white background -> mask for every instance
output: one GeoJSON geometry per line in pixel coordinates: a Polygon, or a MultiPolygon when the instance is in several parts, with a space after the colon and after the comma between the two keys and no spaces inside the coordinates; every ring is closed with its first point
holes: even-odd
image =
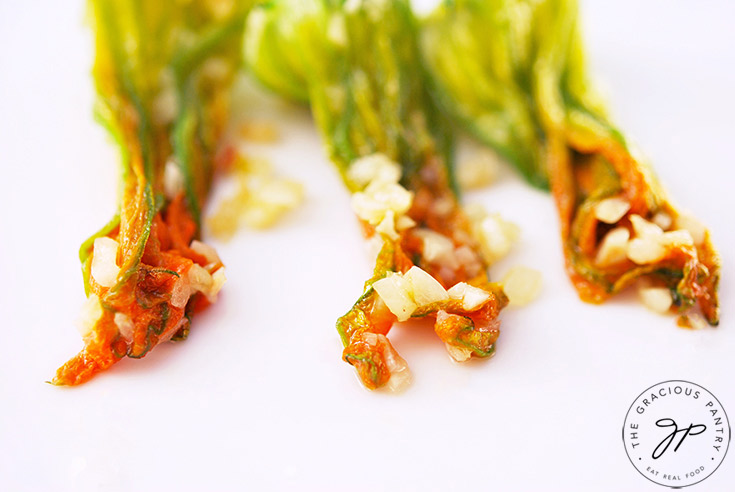
{"type": "MultiPolygon", "coordinates": [[[[316,134],[305,111],[290,111],[279,123],[283,139],[277,146],[249,149],[252,154],[270,155],[282,173],[305,183],[308,201],[278,227],[266,232],[242,231],[231,243],[217,245],[230,277],[217,305],[196,318],[189,341],[159,347],[143,360],[126,360],[82,387],[64,390],[43,383],[82,346],[73,322],[84,299],[77,255],[78,244],[114,214],[117,157],[103,130],[92,121],[91,35],[83,24],[83,2],[0,1],[0,402],[0,490],[337,490],[459,490],[662,490],[636,473],[624,451],[620,432],[627,408],[642,390],[664,379],[686,379],[704,386],[735,416],[733,291],[735,98],[735,4],[723,1],[586,1],[582,7],[593,73],[603,82],[617,123],[650,157],[674,198],[710,225],[723,257],[722,322],[719,328],[694,332],[676,328],[674,318],[650,314],[629,294],[600,307],[581,304],[563,272],[555,212],[550,197],[529,188],[508,171],[494,187],[466,196],[520,224],[524,236],[513,254],[490,271],[496,278],[517,263],[541,269],[545,282],[541,299],[524,310],[504,310],[501,336],[494,359],[455,365],[428,326],[395,328],[391,338],[414,372],[414,385],[402,396],[366,392],[340,357],[341,347],[333,322],[355,301],[370,270],[357,227],[339,179],[324,157],[316,134]]],[[[734,456],[696,490],[725,490],[735,482],[734,456]]]]}

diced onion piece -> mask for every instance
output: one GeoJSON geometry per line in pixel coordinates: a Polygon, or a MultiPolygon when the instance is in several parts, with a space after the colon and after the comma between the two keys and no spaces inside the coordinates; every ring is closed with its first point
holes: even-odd
{"type": "Polygon", "coordinates": [[[684,326],[694,330],[699,330],[703,329],[707,327],[707,323],[703,317],[698,313],[693,313],[683,316],[684,326]]]}
{"type": "Polygon", "coordinates": [[[127,315],[123,313],[117,312],[114,316],[114,322],[123,338],[128,341],[132,340],[134,330],[135,326],[131,318],[127,315]]]}
{"type": "Polygon", "coordinates": [[[364,191],[353,194],[352,201],[352,205],[353,209],[360,219],[364,220],[373,225],[379,224],[384,218],[388,211],[392,211],[398,216],[405,214],[411,206],[413,199],[413,193],[407,190],[399,184],[395,183],[388,183],[380,181],[373,181],[364,191]]]}
{"type": "Polygon", "coordinates": [[[81,335],[85,338],[92,333],[95,325],[102,316],[103,312],[99,297],[95,294],[91,294],[89,296],[83,305],[76,324],[81,335]]]}
{"type": "Polygon", "coordinates": [[[404,274],[404,278],[408,283],[410,287],[410,292],[416,305],[422,306],[441,301],[448,300],[449,296],[447,292],[439,282],[427,272],[417,266],[413,266],[404,274]]]}
{"type": "Polygon", "coordinates": [[[111,287],[115,285],[120,269],[116,263],[117,254],[119,245],[117,241],[108,237],[95,238],[93,249],[93,254],[90,273],[93,279],[102,287],[111,287]]]}
{"type": "Polygon", "coordinates": [[[514,224],[504,220],[497,214],[488,215],[481,206],[470,206],[465,209],[473,225],[473,231],[481,247],[481,251],[486,262],[492,264],[508,254],[513,244],[519,235],[520,229],[514,224]]]}
{"type": "Polygon", "coordinates": [[[185,306],[190,296],[189,285],[189,280],[185,277],[180,277],[175,283],[172,289],[170,301],[171,305],[178,308],[181,308],[185,306]]]}
{"type": "Polygon", "coordinates": [[[645,238],[635,238],[628,243],[627,255],[630,260],[637,264],[642,265],[658,262],[666,256],[666,249],[659,238],[651,237],[647,237],[645,238]]]}
{"type": "Polygon", "coordinates": [[[664,212],[657,212],[652,219],[652,222],[657,225],[663,230],[665,231],[671,228],[673,221],[672,217],[668,213],[664,212]]]}
{"type": "Polygon", "coordinates": [[[626,213],[630,210],[630,203],[622,197],[612,197],[601,200],[595,207],[595,216],[600,221],[609,224],[614,224],[624,217],[626,213]]]}
{"type": "Polygon", "coordinates": [[[663,234],[663,231],[660,227],[653,223],[636,214],[631,214],[630,219],[631,223],[636,236],[641,238],[659,236],[663,234]]]}
{"type": "Polygon", "coordinates": [[[396,183],[387,183],[379,181],[373,181],[364,191],[358,192],[352,195],[352,209],[356,212],[357,216],[373,225],[379,224],[383,219],[388,211],[391,210],[397,215],[402,215],[406,213],[411,206],[413,199],[413,194],[402,186],[396,183]]]}
{"type": "Polygon", "coordinates": [[[360,158],[352,162],[348,169],[347,176],[350,182],[356,187],[361,189],[374,182],[391,183],[397,183],[401,176],[401,167],[396,163],[383,154],[378,153],[360,158]]]}
{"type": "Polygon", "coordinates": [[[383,345],[385,349],[383,353],[386,366],[390,372],[391,376],[385,386],[388,391],[395,392],[400,392],[410,385],[412,377],[407,363],[395,350],[384,335],[378,335],[379,339],[382,338],[383,345]]]}
{"type": "Polygon", "coordinates": [[[516,306],[525,306],[537,298],[541,290],[542,284],[542,278],[541,273],[533,269],[522,266],[517,266],[510,269],[503,279],[503,289],[509,300],[509,305],[516,306]]]}
{"type": "Polygon", "coordinates": [[[677,230],[664,233],[660,240],[661,244],[666,247],[689,246],[693,246],[695,243],[693,238],[691,234],[688,230],[677,230]]]}
{"type": "Polygon", "coordinates": [[[446,349],[451,358],[457,362],[462,362],[466,361],[470,359],[472,354],[472,350],[468,348],[456,346],[445,342],[446,349]]]}
{"type": "Polygon", "coordinates": [[[381,222],[376,226],[375,231],[380,234],[385,236],[395,241],[399,238],[398,234],[395,227],[395,214],[392,210],[388,210],[385,216],[381,222]]]}
{"type": "Polygon", "coordinates": [[[220,257],[218,255],[215,249],[211,246],[207,244],[197,240],[193,240],[190,245],[190,248],[195,252],[205,257],[208,264],[212,264],[221,263],[220,257]]]}
{"type": "Polygon", "coordinates": [[[455,256],[469,277],[473,277],[479,274],[482,269],[482,264],[479,255],[467,245],[463,245],[456,249],[454,253],[455,256]]]}
{"type": "MultiPolygon", "coordinates": [[[[454,345],[445,342],[445,346],[450,357],[457,362],[463,362],[470,359],[472,354],[472,350],[466,347],[454,345]]],[[[437,314],[436,322],[437,326],[442,324],[449,318],[456,318],[460,316],[453,314],[448,314],[445,310],[440,310],[437,314]]]]}
{"type": "Polygon", "coordinates": [[[225,268],[223,267],[215,271],[212,275],[212,285],[209,291],[204,293],[209,301],[209,302],[214,303],[216,299],[219,292],[223,286],[226,280],[225,273],[225,268]]]}
{"type": "Polygon", "coordinates": [[[175,198],[184,188],[184,178],[179,168],[179,167],[173,159],[169,159],[165,164],[163,181],[164,187],[164,195],[171,200],[175,198]]]}
{"type": "Polygon", "coordinates": [[[416,309],[418,307],[410,295],[410,283],[399,274],[390,272],[387,276],[373,283],[373,287],[391,312],[401,321],[407,320],[416,309]]]}
{"type": "Polygon", "coordinates": [[[406,215],[401,215],[396,221],[396,228],[399,232],[416,226],[416,222],[406,215]]]}
{"type": "Polygon", "coordinates": [[[454,244],[451,239],[434,231],[427,229],[416,230],[416,235],[422,239],[423,245],[422,255],[424,259],[431,263],[441,263],[451,269],[455,269],[459,267],[459,263],[454,253],[454,244]]]}
{"type": "Polygon", "coordinates": [[[463,189],[477,189],[488,185],[492,183],[496,180],[500,170],[499,158],[493,151],[483,149],[468,159],[459,161],[457,169],[457,178],[460,185],[463,189]]]}
{"type": "Polygon", "coordinates": [[[704,242],[706,235],[706,227],[696,218],[690,215],[683,214],[676,217],[675,224],[675,229],[683,229],[689,231],[693,239],[695,245],[700,245],[704,242]]]}
{"type": "Polygon", "coordinates": [[[595,264],[600,267],[606,267],[623,262],[627,258],[628,242],[630,237],[630,233],[628,229],[624,227],[618,227],[608,232],[602,242],[596,255],[595,264]]]}
{"type": "Polygon", "coordinates": [[[473,311],[485,303],[490,298],[490,294],[484,290],[470,285],[464,282],[459,282],[447,291],[451,299],[462,300],[463,305],[462,306],[465,311],[473,311]]]}
{"type": "Polygon", "coordinates": [[[671,307],[673,302],[671,294],[668,288],[662,287],[651,286],[646,283],[641,283],[638,288],[638,294],[641,301],[645,306],[654,311],[660,313],[667,313],[671,307]]]}

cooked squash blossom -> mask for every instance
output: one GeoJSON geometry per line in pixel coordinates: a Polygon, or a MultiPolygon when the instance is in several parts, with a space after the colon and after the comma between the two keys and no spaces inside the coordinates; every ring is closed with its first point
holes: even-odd
{"type": "Polygon", "coordinates": [[[697,309],[712,326],[720,320],[717,293],[721,262],[706,227],[674,207],[647,165],[636,157],[619,131],[611,124],[587,80],[575,0],[457,0],[445,2],[423,23],[420,42],[436,100],[474,135],[509,160],[534,185],[551,188],[558,209],[568,274],[583,300],[598,304],[632,284],[638,284],[641,299],[654,310],[680,312],[682,324],[696,325],[697,309]]]}
{"type": "Polygon", "coordinates": [[[84,382],[126,356],[140,359],[159,343],[188,336],[192,314],[215,300],[224,280],[224,268],[214,249],[198,240],[201,205],[208,194],[228,112],[229,87],[240,60],[239,55],[247,2],[200,1],[194,2],[123,0],[90,0],[96,52],[94,75],[98,95],[97,116],[119,145],[121,160],[119,213],[110,222],[81,246],[80,253],[87,299],[80,322],[86,347],[59,369],[52,383],[59,385],[76,385],[84,382]]]}
{"type": "Polygon", "coordinates": [[[477,235],[474,230],[503,230],[498,219],[483,212],[470,217],[459,205],[450,168],[452,133],[428,96],[416,41],[415,22],[407,2],[369,0],[345,2],[276,0],[254,10],[248,22],[245,54],[259,80],[284,95],[309,102],[331,158],[352,194],[352,205],[366,237],[378,250],[374,272],[354,306],[336,324],[344,346],[343,359],[355,367],[364,385],[371,389],[385,386],[395,390],[410,381],[407,366],[386,337],[394,322],[423,317],[433,318],[435,331],[456,361],[492,355],[499,332],[498,313],[508,302],[499,284],[489,283],[486,270],[492,255],[500,252],[493,245],[496,234],[477,235]]]}

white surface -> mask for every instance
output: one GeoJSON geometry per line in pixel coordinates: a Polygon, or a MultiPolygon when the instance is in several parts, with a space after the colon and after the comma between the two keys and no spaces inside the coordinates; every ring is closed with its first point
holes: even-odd
{"type": "MultiPolygon", "coordinates": [[[[542,298],[524,310],[505,310],[496,358],[462,365],[452,363],[429,327],[400,327],[391,333],[395,346],[411,366],[415,384],[401,397],[365,391],[344,361],[334,322],[354,302],[369,271],[357,227],[338,177],[328,164],[306,113],[282,123],[283,144],[254,152],[270,154],[283,173],[300,179],[307,186],[308,202],[279,227],[267,232],[241,232],[230,244],[218,245],[230,277],[218,304],[196,319],[188,342],[160,346],[142,361],[126,360],[79,389],[59,389],[43,383],[82,346],[73,322],[84,299],[76,254],[79,243],[108,219],[114,208],[116,156],[104,133],[92,120],[91,45],[80,2],[4,2],[0,3],[0,311],[4,320],[0,350],[0,490],[339,490],[454,490],[473,486],[482,490],[662,490],[639,475],[625,456],[620,431],[628,407],[644,388],[667,379],[687,379],[708,388],[735,417],[733,292],[735,237],[733,230],[733,159],[735,63],[734,5],[728,2],[598,1],[583,3],[589,52],[595,73],[606,83],[614,115],[627,134],[647,152],[673,196],[711,226],[725,262],[721,291],[724,314],[720,328],[694,332],[676,328],[674,319],[649,313],[630,296],[600,307],[581,304],[563,273],[555,213],[548,196],[530,189],[508,172],[497,186],[468,196],[518,223],[524,231],[520,247],[491,272],[497,278],[516,263],[544,271],[542,298]]],[[[725,490],[735,482],[735,457],[728,456],[719,470],[695,490],[725,490]]]]}

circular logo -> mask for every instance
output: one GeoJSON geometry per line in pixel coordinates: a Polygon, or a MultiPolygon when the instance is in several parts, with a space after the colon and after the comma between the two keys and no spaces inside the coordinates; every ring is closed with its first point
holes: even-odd
{"type": "Polygon", "coordinates": [[[710,476],[724,460],[729,444],[731,432],[727,416],[720,402],[706,389],[696,384],[680,380],[664,381],[651,387],[638,396],[631,406],[626,416],[622,434],[626,452],[633,466],[646,478],[660,485],[677,488],[693,485],[710,476]]]}

